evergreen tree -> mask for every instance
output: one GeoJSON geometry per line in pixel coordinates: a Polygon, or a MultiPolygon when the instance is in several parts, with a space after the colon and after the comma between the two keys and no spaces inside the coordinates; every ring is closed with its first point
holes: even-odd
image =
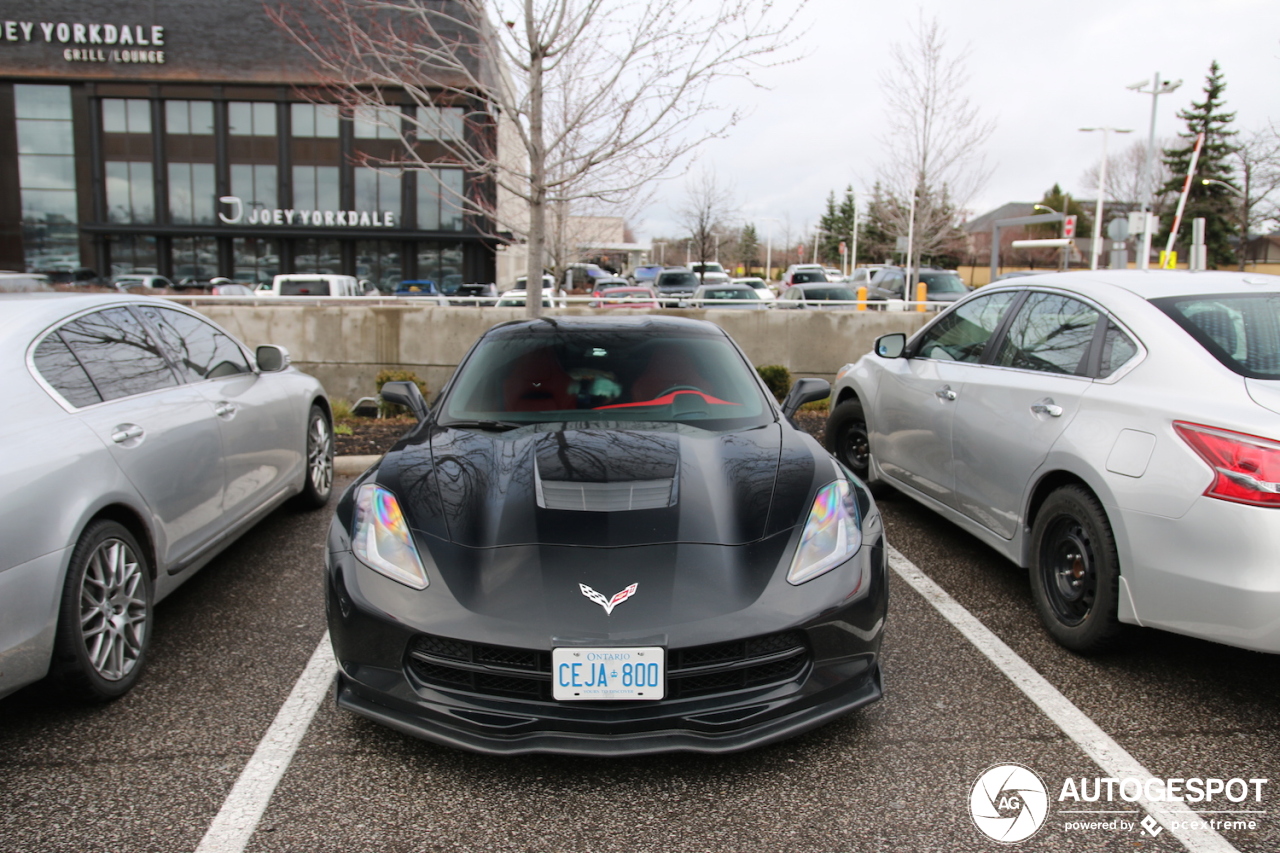
{"type": "Polygon", "coordinates": [[[856,200],[851,186],[847,186],[841,201],[837,204],[834,191],[828,195],[826,211],[820,221],[819,226],[824,233],[820,235],[819,246],[819,257],[824,262],[836,265],[840,264],[839,243],[843,240],[848,245],[852,238],[856,206],[856,200]]]}
{"type": "Polygon", "coordinates": [[[758,234],[754,224],[749,223],[744,225],[738,238],[737,259],[744,267],[749,276],[754,268],[760,264],[759,251],[760,246],[758,234]]]}
{"type": "MultiPolygon", "coordinates": [[[[1225,83],[1216,59],[1211,64],[1204,88],[1205,99],[1178,113],[1178,117],[1186,122],[1187,132],[1178,134],[1186,143],[1183,147],[1164,150],[1164,161],[1173,177],[1161,190],[1176,195],[1181,193],[1198,135],[1203,133],[1205,137],[1189,192],[1177,242],[1181,257],[1187,257],[1193,219],[1203,217],[1206,221],[1206,242],[1208,267],[1215,268],[1232,264],[1236,256],[1229,239],[1238,234],[1238,215],[1232,213],[1238,203],[1232,191],[1218,184],[1202,184],[1203,179],[1221,181],[1238,189],[1233,181],[1231,159],[1237,147],[1230,140],[1238,131],[1228,129],[1236,114],[1223,111],[1225,83]]],[[[1165,246],[1173,218],[1168,217],[1163,220],[1159,246],[1165,246]]]]}
{"type": "Polygon", "coordinates": [[[879,181],[873,187],[872,196],[867,206],[866,214],[860,226],[858,254],[858,260],[870,263],[879,263],[894,258],[896,231],[892,223],[902,216],[896,201],[888,196],[879,181]]]}
{"type": "MultiPolygon", "coordinates": [[[[1064,193],[1056,182],[1052,188],[1044,193],[1040,204],[1055,211],[1078,216],[1075,233],[1079,236],[1091,233],[1092,223],[1090,216],[1080,203],[1064,193]]],[[[1061,236],[1062,222],[1043,225],[1027,226],[1028,234],[1037,239],[1049,239],[1061,236]]],[[[1047,211],[1038,210],[1034,213],[1043,213],[1047,211]]]]}

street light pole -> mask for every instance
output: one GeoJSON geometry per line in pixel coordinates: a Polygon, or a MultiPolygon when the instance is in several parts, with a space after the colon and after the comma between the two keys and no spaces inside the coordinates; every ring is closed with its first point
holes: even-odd
{"type": "Polygon", "coordinates": [[[1131,129],[1120,129],[1108,127],[1091,128],[1080,128],[1080,132],[1088,132],[1101,131],[1103,135],[1102,160],[1100,172],[1098,195],[1095,207],[1095,218],[1091,250],[1091,270],[1097,270],[1101,244],[1101,232],[1103,205],[1103,201],[1106,190],[1107,156],[1107,148],[1108,134],[1112,132],[1119,133],[1131,133],[1131,129]]]}
{"type": "MultiPolygon", "coordinates": [[[[1144,187],[1142,212],[1147,215],[1153,210],[1155,189],[1153,172],[1157,101],[1159,95],[1173,92],[1182,85],[1182,80],[1161,82],[1158,70],[1153,75],[1149,89],[1145,88],[1145,80],[1134,84],[1126,88],[1142,94],[1151,94],[1152,102],[1149,135],[1147,147],[1144,178],[1143,183],[1144,187]]],[[[1151,232],[1149,214],[1144,220],[1142,247],[1138,259],[1138,269],[1148,269],[1151,244],[1151,232]]]]}

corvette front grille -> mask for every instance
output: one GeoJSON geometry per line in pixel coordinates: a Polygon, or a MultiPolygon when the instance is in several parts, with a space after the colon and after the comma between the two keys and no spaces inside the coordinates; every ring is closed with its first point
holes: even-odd
{"type": "MultiPolygon", "coordinates": [[[[406,667],[414,679],[424,685],[478,695],[508,697],[552,701],[551,652],[469,643],[428,635],[418,635],[407,649],[406,667]]],[[[793,681],[806,671],[811,655],[804,632],[790,631],[729,642],[668,650],[666,699],[675,699],[724,694],[793,681]]]]}

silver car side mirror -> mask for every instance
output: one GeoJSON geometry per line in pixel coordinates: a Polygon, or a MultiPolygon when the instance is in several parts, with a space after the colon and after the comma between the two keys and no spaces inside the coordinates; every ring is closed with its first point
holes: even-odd
{"type": "Polygon", "coordinates": [[[291,363],[290,355],[284,347],[276,345],[263,345],[256,348],[255,356],[259,370],[265,373],[280,372],[289,367],[291,363]]]}
{"type": "Polygon", "coordinates": [[[902,357],[905,350],[906,338],[905,333],[892,333],[878,337],[875,342],[874,352],[879,357],[892,359],[902,357]]]}

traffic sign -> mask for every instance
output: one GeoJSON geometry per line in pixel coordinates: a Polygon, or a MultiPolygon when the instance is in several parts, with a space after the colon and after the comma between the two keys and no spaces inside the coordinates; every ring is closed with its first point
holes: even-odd
{"type": "Polygon", "coordinates": [[[1077,222],[1077,215],[1068,215],[1064,217],[1063,226],[1063,238],[1070,238],[1074,237],[1075,230],[1077,222]]]}
{"type": "Polygon", "coordinates": [[[839,254],[843,255],[847,254],[847,247],[845,241],[840,241],[839,246],[839,254]]]}

